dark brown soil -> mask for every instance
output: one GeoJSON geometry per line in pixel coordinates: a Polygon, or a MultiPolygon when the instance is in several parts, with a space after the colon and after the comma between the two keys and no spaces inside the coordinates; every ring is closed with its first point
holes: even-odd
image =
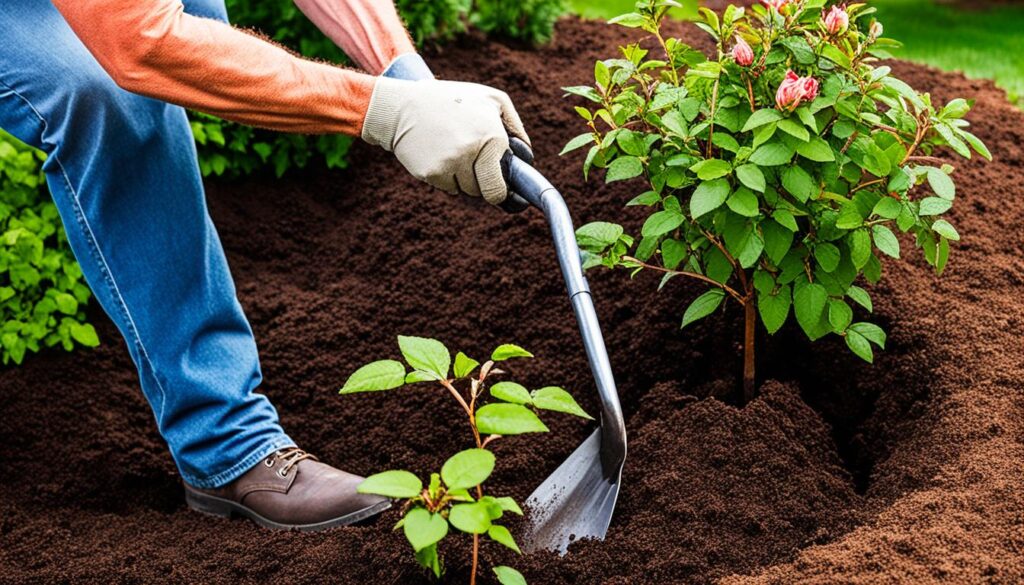
{"type": "MultiPolygon", "coordinates": [[[[792,328],[761,342],[761,397],[740,411],[729,404],[740,365],[736,308],[680,332],[680,312],[695,292],[675,282],[656,295],[654,277],[598,272],[591,279],[627,414],[632,444],[618,511],[606,542],[578,542],[564,559],[546,553],[523,558],[485,549],[485,568],[502,561],[520,567],[533,584],[764,582],[777,583],[1024,582],[1024,299],[1024,187],[1024,116],[991,84],[897,62],[902,77],[944,99],[963,95],[979,100],[969,118],[998,159],[992,165],[972,160],[958,174],[959,200],[952,218],[963,236],[942,279],[936,278],[905,241],[909,261],[887,263],[885,281],[873,290],[877,316],[890,332],[890,346],[868,367],[833,339],[810,345],[792,328]]],[[[499,342],[518,341],[540,357],[514,365],[514,374],[530,384],[562,384],[596,409],[588,370],[540,214],[504,216],[476,201],[456,200],[417,184],[385,153],[358,146],[345,173],[312,172],[285,180],[210,185],[210,202],[263,354],[266,388],[293,437],[327,461],[363,474],[398,466],[427,473],[468,442],[450,427],[459,418],[445,393],[422,390],[340,398],[335,391],[357,365],[396,353],[396,334],[430,335],[479,357],[499,342]]],[[[178,477],[137,387],[136,375],[112,326],[97,314],[104,345],[93,352],[46,353],[0,375],[0,582],[191,582],[404,584],[425,582],[389,512],[378,524],[313,534],[273,533],[239,521],[210,520],[185,509],[178,477]]],[[[534,51],[467,38],[430,59],[442,76],[492,83],[512,93],[534,139],[541,168],[563,191],[579,222],[616,217],[635,186],[582,182],[578,157],[556,158],[562,144],[581,130],[558,86],[586,82],[596,58],[608,57],[628,33],[601,24],[563,21],[554,45],[534,51]]],[[[572,451],[590,427],[553,417],[552,434],[510,439],[502,445],[493,488],[523,498],[572,451]]],[[[446,549],[449,583],[466,582],[466,539],[446,549]]]]}

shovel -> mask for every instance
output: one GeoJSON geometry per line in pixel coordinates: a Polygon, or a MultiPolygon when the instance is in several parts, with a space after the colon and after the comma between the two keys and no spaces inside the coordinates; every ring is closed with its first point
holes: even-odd
{"type": "MultiPolygon", "coordinates": [[[[604,539],[609,526],[619,492],[626,451],[625,425],[613,375],[588,284],[583,273],[581,258],[570,213],[561,195],[538,171],[511,151],[502,159],[502,166],[510,193],[502,208],[510,212],[521,211],[530,204],[545,213],[553,237],[555,250],[601,401],[601,424],[526,500],[530,514],[529,532],[523,541],[525,551],[552,550],[564,555],[573,540],[589,538],[604,539]]],[[[432,72],[418,55],[410,53],[393,61],[383,75],[406,80],[433,79],[432,72]]],[[[513,151],[528,157],[518,146],[516,139],[512,139],[513,151]]]]}
{"type": "Polygon", "coordinates": [[[511,197],[518,196],[544,213],[551,229],[555,250],[601,401],[601,425],[525,500],[531,517],[524,545],[527,552],[544,549],[559,551],[563,556],[573,540],[587,538],[604,539],[614,510],[620,487],[622,470],[626,454],[626,435],[624,421],[613,375],[588,284],[583,273],[580,254],[570,213],[561,195],[538,171],[509,151],[503,161],[511,197]]]}

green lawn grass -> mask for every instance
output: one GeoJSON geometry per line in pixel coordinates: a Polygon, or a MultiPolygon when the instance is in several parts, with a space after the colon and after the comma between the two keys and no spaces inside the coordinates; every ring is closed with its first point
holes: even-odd
{"type": "Polygon", "coordinates": [[[872,3],[878,10],[878,18],[885,26],[885,36],[902,42],[905,47],[893,53],[898,57],[931,65],[944,70],[962,72],[969,77],[990,79],[1007,91],[1011,100],[1024,105],[1024,6],[1005,5],[984,9],[959,9],[952,6],[937,4],[931,0],[876,0],[872,3]]]}

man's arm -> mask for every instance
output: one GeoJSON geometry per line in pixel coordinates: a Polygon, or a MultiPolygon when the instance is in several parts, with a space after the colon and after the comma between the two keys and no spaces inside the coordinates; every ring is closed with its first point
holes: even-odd
{"type": "Polygon", "coordinates": [[[396,11],[394,3],[390,0],[293,0],[297,7],[326,35],[361,67],[370,74],[380,75],[395,58],[416,51],[396,11]]]}
{"type": "Polygon", "coordinates": [[[74,31],[114,80],[126,90],[188,107],[241,123],[289,132],[314,133],[341,133],[360,136],[376,78],[365,74],[299,58],[280,47],[223,23],[185,14],[180,0],[52,0],[74,31]]]}

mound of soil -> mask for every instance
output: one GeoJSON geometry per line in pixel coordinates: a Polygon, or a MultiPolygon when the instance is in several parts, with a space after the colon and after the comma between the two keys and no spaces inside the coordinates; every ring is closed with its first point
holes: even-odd
{"type": "MultiPolygon", "coordinates": [[[[739,381],[739,311],[734,308],[680,332],[677,320],[695,290],[675,281],[656,295],[654,276],[604,272],[591,277],[632,436],[618,512],[605,542],[580,541],[565,558],[545,553],[521,558],[485,547],[483,567],[505,562],[521,568],[532,583],[735,583],[1024,582],[1024,346],[1021,342],[1024,274],[1024,118],[993,85],[904,63],[893,64],[903,78],[943,99],[964,95],[979,100],[969,118],[998,160],[958,162],[959,202],[952,218],[963,236],[940,280],[904,241],[909,260],[885,263],[885,280],[873,290],[877,317],[890,332],[889,347],[868,367],[833,338],[811,346],[793,326],[761,342],[761,397],[740,410],[728,402],[739,381]]],[[[428,473],[468,441],[450,427],[459,417],[445,393],[411,388],[386,395],[338,397],[336,390],[356,366],[397,353],[396,334],[430,335],[478,357],[500,342],[520,342],[539,357],[512,364],[513,375],[530,385],[563,384],[596,411],[591,380],[541,215],[503,216],[479,201],[456,200],[414,182],[386,153],[357,145],[348,172],[313,171],[284,180],[209,185],[211,206],[262,351],[266,388],[292,437],[327,461],[363,475],[396,466],[428,473]]],[[[93,352],[46,353],[0,375],[0,582],[263,582],[426,583],[389,511],[377,524],[310,534],[274,533],[246,523],[208,519],[185,509],[179,479],[137,387],[136,375],[113,327],[96,312],[104,345],[93,352]]],[[[609,57],[630,32],[594,23],[566,20],[552,45],[536,51],[467,37],[430,59],[440,76],[490,83],[511,92],[531,132],[542,170],[562,189],[579,222],[616,217],[637,186],[582,181],[578,157],[556,158],[561,146],[582,129],[558,87],[587,82],[595,59],[609,57]]],[[[550,435],[509,438],[496,447],[501,459],[491,488],[523,499],[591,430],[578,422],[550,416],[550,435]]],[[[446,547],[447,582],[466,582],[468,538],[446,547]]],[[[680,24],[674,34],[695,39],[695,31],[680,24]]]]}

